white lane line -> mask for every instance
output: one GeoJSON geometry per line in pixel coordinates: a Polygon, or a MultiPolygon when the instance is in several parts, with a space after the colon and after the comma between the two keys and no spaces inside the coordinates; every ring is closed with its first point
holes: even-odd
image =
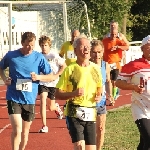
{"type": "Polygon", "coordinates": [[[5,92],[7,90],[1,90],[0,92],[5,92]]]}
{"type": "MultiPolygon", "coordinates": [[[[8,127],[12,124],[8,124],[6,125],[1,129],[0,130],[0,134],[8,127]]],[[[41,112],[38,112],[34,114],[36,114],[36,115],[40,113],[41,112]]],[[[45,110],[48,111],[50,110],[45,110]]]]}
{"type": "Polygon", "coordinates": [[[3,108],[7,108],[7,106],[2,106],[4,107],[0,107],[3,108]]]}
{"type": "Polygon", "coordinates": [[[11,125],[12,124],[9,124],[5,125],[1,130],[0,128],[0,133],[2,133],[5,129],[11,125]]]}

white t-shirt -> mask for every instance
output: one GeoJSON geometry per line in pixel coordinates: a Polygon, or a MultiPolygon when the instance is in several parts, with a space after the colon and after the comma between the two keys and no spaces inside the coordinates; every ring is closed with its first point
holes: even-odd
{"type": "MultiPolygon", "coordinates": [[[[44,56],[48,61],[51,67],[52,72],[53,74],[57,74],[60,68],[60,66],[61,66],[65,63],[65,59],[60,57],[59,54],[53,51],[51,51],[47,54],[43,54],[44,56]]],[[[41,80],[40,85],[43,85],[47,87],[55,87],[59,79],[58,77],[57,79],[51,82],[42,82],[41,80]]]]}
{"type": "Polygon", "coordinates": [[[118,79],[129,81],[133,84],[136,85],[140,85],[140,80],[142,77],[142,81],[144,90],[142,94],[136,93],[138,92],[132,91],[131,101],[132,101],[131,107],[132,113],[132,115],[135,122],[138,118],[139,119],[145,118],[150,119],[150,62],[149,62],[143,58],[139,58],[141,59],[138,59],[129,63],[124,66],[123,67],[121,72],[118,77],[118,79]]]}

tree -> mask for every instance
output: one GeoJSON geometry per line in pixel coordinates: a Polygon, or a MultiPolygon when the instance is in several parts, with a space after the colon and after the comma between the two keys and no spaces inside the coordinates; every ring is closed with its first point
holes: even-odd
{"type": "Polygon", "coordinates": [[[150,8],[149,10],[150,6],[150,1],[148,0],[135,0],[133,5],[132,5],[130,13],[131,13],[130,18],[131,21],[133,25],[131,28],[131,29],[133,33],[133,40],[142,40],[142,38],[148,35],[149,32],[150,34],[150,8]]]}
{"type": "Polygon", "coordinates": [[[126,1],[120,0],[104,0],[84,0],[87,5],[88,9],[89,19],[90,17],[91,26],[92,36],[94,37],[98,37],[100,40],[108,31],[109,33],[109,25],[112,20],[116,20],[120,24],[120,28],[122,26],[123,18],[124,18],[124,14],[126,14],[128,13],[130,9],[132,4],[132,0],[129,0],[128,3],[126,1]]]}

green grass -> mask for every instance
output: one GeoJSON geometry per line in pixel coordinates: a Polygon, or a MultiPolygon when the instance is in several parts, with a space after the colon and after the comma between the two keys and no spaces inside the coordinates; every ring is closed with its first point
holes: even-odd
{"type": "Polygon", "coordinates": [[[109,111],[107,114],[106,129],[104,147],[103,145],[103,150],[136,150],[137,146],[139,142],[139,133],[135,123],[134,123],[131,112],[130,107],[126,107],[113,111],[109,111]]]}

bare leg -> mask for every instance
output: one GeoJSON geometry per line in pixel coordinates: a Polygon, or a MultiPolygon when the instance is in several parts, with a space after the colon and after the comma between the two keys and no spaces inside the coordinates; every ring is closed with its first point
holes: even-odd
{"type": "Polygon", "coordinates": [[[106,114],[102,114],[102,115],[97,116],[96,124],[96,128],[97,132],[96,130],[97,134],[97,150],[101,150],[104,142],[105,127],[106,121],[106,114]]]}
{"type": "Polygon", "coordinates": [[[29,132],[30,127],[32,123],[32,121],[28,122],[27,121],[23,121],[23,123],[21,124],[23,124],[21,138],[21,142],[19,148],[19,150],[24,150],[26,145],[27,145],[29,132]]]}
{"type": "MultiPolygon", "coordinates": [[[[83,140],[79,141],[75,143],[74,144],[74,150],[85,150],[85,142],[86,141],[83,140]]],[[[93,150],[94,150],[94,149],[93,148],[93,150]]],[[[95,150],[96,150],[96,149],[95,148],[95,150]]]]}
{"type": "Polygon", "coordinates": [[[57,109],[56,105],[55,100],[48,99],[47,101],[48,105],[48,109],[51,111],[53,111],[57,110],[57,109]]]}
{"type": "Polygon", "coordinates": [[[46,92],[44,92],[40,94],[40,98],[41,102],[40,107],[40,111],[42,122],[43,125],[46,126],[46,102],[48,93],[46,92]]]}
{"type": "Polygon", "coordinates": [[[9,117],[12,127],[11,142],[12,146],[12,150],[18,150],[19,148],[19,147],[21,140],[22,125],[22,121],[21,114],[13,114],[9,115],[9,117]]]}

